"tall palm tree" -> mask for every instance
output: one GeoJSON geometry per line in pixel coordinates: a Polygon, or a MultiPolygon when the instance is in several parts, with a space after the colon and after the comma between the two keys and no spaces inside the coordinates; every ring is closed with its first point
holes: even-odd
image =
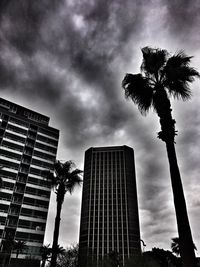
{"type": "Polygon", "coordinates": [[[51,260],[50,267],[55,267],[56,265],[58,241],[61,216],[61,213],[62,205],[64,201],[65,194],[68,192],[71,194],[77,185],[81,185],[82,181],[81,177],[82,171],[78,169],[75,169],[75,164],[71,161],[67,161],[64,163],[59,162],[61,161],[57,161],[54,165],[54,173],[49,173],[47,177],[51,182],[52,186],[55,190],[56,195],[57,195],[56,199],[57,203],[57,208],[55,222],[53,240],[52,252],[52,256],[51,260]]]}
{"type": "Polygon", "coordinates": [[[126,74],[122,83],[122,87],[124,88],[126,97],[131,98],[134,103],[137,104],[139,109],[142,114],[146,114],[152,107],[160,118],[161,130],[158,134],[158,138],[165,142],[168,156],[174,200],[180,244],[180,252],[184,267],[189,267],[196,266],[195,256],[191,232],[187,212],[181,178],[177,162],[175,147],[175,137],[178,133],[175,129],[175,121],[172,117],[171,111],[170,96],[186,100],[190,98],[191,94],[189,83],[193,82],[195,77],[199,77],[199,73],[193,68],[189,67],[191,57],[185,55],[183,51],[178,52],[171,57],[166,50],[156,49],[145,47],[142,49],[143,57],[143,61],[141,67],[141,73],[137,74],[126,74]]]}
{"type": "Polygon", "coordinates": [[[16,251],[16,258],[18,258],[19,254],[23,252],[23,251],[27,249],[27,246],[25,241],[17,240],[18,241],[14,241],[13,246],[13,250],[16,251]]]}

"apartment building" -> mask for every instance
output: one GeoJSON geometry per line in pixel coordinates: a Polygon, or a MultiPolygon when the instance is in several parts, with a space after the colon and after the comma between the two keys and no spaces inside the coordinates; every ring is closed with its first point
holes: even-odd
{"type": "MultiPolygon", "coordinates": [[[[43,244],[50,197],[50,184],[43,176],[43,170],[52,170],[56,157],[59,135],[59,131],[49,126],[49,118],[41,114],[1,98],[0,99],[0,175],[3,181],[2,187],[0,190],[0,234],[1,254],[6,252],[4,245],[6,240],[25,241],[27,249],[19,253],[18,259],[23,263],[23,259],[30,258],[40,260],[40,248],[43,244]]],[[[6,258],[10,263],[16,256],[16,252],[12,250],[10,255],[6,258]]]]}
{"type": "Polygon", "coordinates": [[[136,183],[134,160],[134,153],[133,149],[127,146],[115,146],[113,147],[92,147],[85,152],[85,158],[83,188],[79,246],[80,250],[79,255],[79,263],[81,267],[89,267],[95,262],[96,266],[106,266],[106,259],[108,260],[112,254],[116,258],[118,258],[119,262],[123,265],[127,259],[141,252],[140,241],[140,235],[138,209],[136,183]]]}

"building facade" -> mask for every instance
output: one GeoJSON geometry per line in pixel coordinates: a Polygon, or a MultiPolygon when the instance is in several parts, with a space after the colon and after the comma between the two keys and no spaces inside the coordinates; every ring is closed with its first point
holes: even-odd
{"type": "Polygon", "coordinates": [[[40,248],[43,244],[51,190],[49,182],[43,177],[43,170],[52,170],[56,157],[59,135],[59,131],[49,126],[49,118],[43,115],[13,103],[1,98],[0,99],[0,176],[3,181],[0,191],[0,233],[1,255],[8,254],[7,261],[12,262],[16,256],[16,251],[8,247],[9,240],[22,241],[26,242],[26,250],[21,251],[18,257],[18,262],[28,257],[34,259],[40,259],[40,248]]]}
{"type": "Polygon", "coordinates": [[[96,266],[100,266],[105,265],[106,260],[113,254],[119,261],[123,265],[126,259],[141,252],[140,243],[140,235],[138,209],[136,183],[134,160],[134,153],[133,149],[127,146],[117,146],[115,147],[98,147],[88,149],[85,154],[84,177],[83,188],[79,247],[80,251],[79,256],[79,265],[85,267],[91,265],[91,261],[97,262],[96,266]]]}

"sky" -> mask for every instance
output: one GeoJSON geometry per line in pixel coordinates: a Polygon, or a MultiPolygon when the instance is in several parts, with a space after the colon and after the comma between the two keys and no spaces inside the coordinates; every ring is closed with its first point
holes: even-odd
{"type": "MultiPolygon", "coordinates": [[[[180,50],[184,50],[186,54],[193,56],[191,64],[200,72],[200,29],[200,1],[196,0],[125,0],[121,1],[117,0],[42,0],[38,1],[26,0],[1,0],[0,5],[0,92],[2,97],[49,116],[51,126],[60,129],[60,138],[58,150],[58,160],[74,160],[78,168],[83,169],[84,151],[90,147],[97,146],[127,145],[134,148],[135,155],[141,237],[147,245],[146,250],[156,247],[170,249],[171,238],[177,237],[177,231],[172,192],[165,146],[163,142],[157,138],[157,134],[160,130],[158,116],[151,110],[147,116],[142,116],[135,105],[125,99],[121,83],[126,73],[139,73],[142,60],[141,48],[148,46],[155,48],[167,49],[171,55],[180,50]]],[[[199,230],[200,208],[200,184],[199,180],[200,166],[200,117],[198,107],[200,103],[199,79],[191,85],[192,97],[190,101],[186,102],[172,100],[173,116],[176,120],[176,126],[178,133],[176,140],[176,148],[194,241],[198,250],[200,250],[200,234],[199,230]]],[[[78,242],[80,217],[81,197],[81,187],[71,195],[67,195],[63,207],[59,243],[65,247],[78,242]]],[[[52,242],[53,229],[56,203],[54,193],[52,192],[45,239],[46,244],[52,242]]]]}

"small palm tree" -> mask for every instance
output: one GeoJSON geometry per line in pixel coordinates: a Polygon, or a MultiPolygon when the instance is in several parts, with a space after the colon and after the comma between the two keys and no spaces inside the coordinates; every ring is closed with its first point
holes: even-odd
{"type": "Polygon", "coordinates": [[[58,245],[57,248],[56,252],[57,250],[57,255],[63,255],[67,252],[66,251],[62,246],[58,245]]]}
{"type": "Polygon", "coordinates": [[[40,248],[40,252],[42,263],[41,267],[45,267],[46,262],[49,258],[50,260],[52,249],[50,248],[50,244],[46,245],[44,245],[40,248]]]}
{"type": "Polygon", "coordinates": [[[52,254],[51,260],[50,267],[55,267],[56,265],[57,253],[58,241],[60,224],[61,216],[62,205],[64,201],[64,199],[65,195],[68,191],[71,195],[74,190],[76,186],[81,184],[82,182],[81,176],[82,172],[81,170],[75,168],[75,164],[71,161],[67,161],[64,163],[59,162],[61,161],[57,161],[54,165],[54,171],[53,175],[50,171],[46,178],[51,181],[52,186],[55,190],[56,195],[57,195],[56,199],[57,203],[57,208],[55,222],[53,239],[52,254]]]}
{"type": "MultiPolygon", "coordinates": [[[[180,255],[180,246],[179,242],[180,244],[179,239],[178,237],[174,237],[176,238],[172,238],[171,246],[172,252],[178,256],[180,255]]],[[[195,250],[197,250],[196,246],[195,245],[194,243],[193,245],[195,250]]]]}
{"type": "Polygon", "coordinates": [[[25,250],[27,249],[27,246],[25,241],[17,240],[18,241],[14,241],[13,246],[13,250],[16,251],[16,258],[18,258],[19,254],[20,254],[25,250]]]}
{"type": "Polygon", "coordinates": [[[175,253],[178,257],[180,254],[179,238],[177,236],[176,238],[172,238],[171,248],[173,253],[175,253]]]}
{"type": "Polygon", "coordinates": [[[189,66],[191,57],[187,56],[181,51],[172,56],[170,56],[166,50],[156,49],[146,47],[142,49],[143,57],[143,62],[141,66],[141,73],[137,74],[126,74],[121,86],[125,89],[125,96],[132,99],[134,103],[138,105],[138,107],[142,114],[146,114],[151,107],[155,110],[160,119],[161,130],[158,134],[158,138],[165,142],[168,156],[174,200],[180,243],[180,252],[184,267],[189,267],[196,266],[195,256],[192,237],[189,223],[183,189],[174,145],[177,132],[175,129],[175,121],[172,117],[171,110],[170,96],[174,96],[176,98],[186,100],[191,96],[189,85],[189,83],[193,82],[195,77],[199,77],[199,73],[194,69],[189,66]]]}

